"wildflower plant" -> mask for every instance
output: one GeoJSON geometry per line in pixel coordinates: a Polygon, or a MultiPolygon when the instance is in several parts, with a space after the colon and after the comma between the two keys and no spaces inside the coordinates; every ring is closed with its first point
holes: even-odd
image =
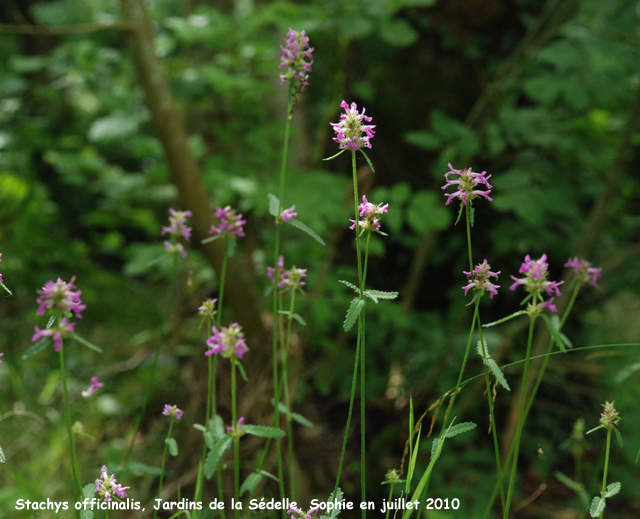
{"type": "Polygon", "coordinates": [[[125,499],[128,497],[126,490],[127,490],[131,487],[120,485],[115,478],[115,474],[109,475],[106,464],[101,469],[100,478],[95,480],[95,488],[94,492],[105,502],[109,502],[114,500],[114,498],[125,499]]]}
{"type": "Polygon", "coordinates": [[[607,402],[603,405],[604,410],[601,414],[599,426],[587,432],[589,434],[603,428],[607,431],[606,449],[602,485],[600,496],[595,496],[592,501],[590,509],[590,515],[594,518],[603,518],[607,499],[614,496],[620,492],[622,485],[618,482],[607,485],[607,478],[610,458],[611,442],[612,433],[615,432],[620,448],[623,444],[621,435],[617,427],[620,421],[619,414],[614,407],[614,402],[607,402]]]}
{"type": "Polygon", "coordinates": [[[290,28],[285,39],[286,42],[285,47],[281,47],[281,52],[278,56],[282,59],[279,67],[286,70],[280,75],[281,85],[287,84],[289,88],[289,104],[294,105],[298,98],[309,85],[309,74],[312,70],[314,48],[309,47],[309,39],[304,30],[299,32],[290,28]]]}
{"type": "MultiPolygon", "coordinates": [[[[178,446],[176,440],[172,436],[173,425],[175,420],[181,420],[183,412],[175,405],[165,404],[162,414],[170,418],[168,433],[165,442],[159,483],[158,487],[157,498],[161,498],[162,489],[166,466],[167,458],[167,454],[170,453],[174,457],[178,455],[178,446]]],[[[157,517],[158,510],[154,509],[154,518],[157,517]]]]}

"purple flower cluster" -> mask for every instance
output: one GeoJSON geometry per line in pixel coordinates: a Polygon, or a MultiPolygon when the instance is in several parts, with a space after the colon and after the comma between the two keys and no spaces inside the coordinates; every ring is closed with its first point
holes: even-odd
{"type": "Polygon", "coordinates": [[[213,335],[207,339],[207,345],[210,349],[204,353],[208,356],[214,354],[220,354],[224,357],[229,358],[235,358],[242,359],[244,355],[248,350],[241,327],[238,323],[234,323],[228,327],[221,327],[219,331],[215,325],[212,329],[213,335]]]}
{"type": "Polygon", "coordinates": [[[204,300],[202,305],[198,309],[199,315],[203,318],[209,318],[213,319],[216,313],[216,308],[217,298],[213,299],[209,298],[204,300]]]}
{"type": "Polygon", "coordinates": [[[480,292],[489,291],[491,300],[497,293],[497,289],[501,286],[496,285],[490,281],[491,276],[497,279],[501,271],[495,273],[490,271],[491,268],[486,259],[482,263],[477,265],[472,272],[463,272],[468,278],[469,284],[461,288],[465,291],[465,297],[467,294],[469,289],[473,289],[480,292]]]}
{"type": "Polygon", "coordinates": [[[177,241],[182,238],[186,241],[190,241],[192,229],[186,225],[187,218],[192,217],[191,211],[177,211],[170,207],[169,225],[162,228],[161,237],[167,234],[171,237],[171,241],[165,241],[164,243],[166,252],[178,253],[185,259],[187,254],[184,246],[177,241]]]}
{"type": "MultiPolygon", "coordinates": [[[[0,357],[4,355],[4,353],[0,353],[0,357]]],[[[0,358],[0,364],[3,362],[2,358],[1,360],[0,358]]]]}
{"type": "Polygon", "coordinates": [[[619,414],[614,407],[614,402],[611,403],[607,402],[604,405],[604,411],[601,415],[600,423],[604,427],[608,429],[612,429],[616,427],[620,421],[619,414]]]}
{"type": "Polygon", "coordinates": [[[558,287],[565,282],[547,281],[548,272],[547,254],[543,254],[541,258],[537,260],[532,260],[528,254],[518,273],[525,274],[525,278],[518,278],[511,276],[515,283],[509,288],[514,291],[518,285],[523,285],[527,291],[533,295],[533,306],[539,308],[549,308],[550,311],[557,312],[557,308],[553,303],[555,297],[551,297],[548,301],[536,305],[538,300],[542,301],[542,293],[545,292],[550,296],[554,295],[558,297],[563,296],[558,287]]]}
{"type": "Polygon", "coordinates": [[[61,350],[62,346],[62,339],[68,337],[70,333],[74,331],[75,323],[69,323],[67,318],[63,317],[60,322],[47,329],[41,329],[37,326],[35,326],[35,332],[32,338],[32,342],[36,342],[45,337],[52,337],[54,342],[54,348],[57,352],[61,350]]]}
{"type": "MultiPolygon", "coordinates": [[[[277,266],[278,278],[279,281],[277,287],[284,289],[290,289],[295,290],[299,289],[306,284],[302,279],[302,278],[306,277],[308,269],[302,269],[294,267],[288,270],[284,270],[284,257],[280,255],[277,266]]],[[[274,267],[267,267],[267,274],[272,283],[274,282],[274,277],[276,270],[274,267]]]]}
{"type": "Polygon", "coordinates": [[[88,397],[92,395],[96,390],[104,386],[104,383],[100,382],[97,376],[95,376],[91,378],[91,387],[81,393],[83,397],[88,397]]]}
{"type": "Polygon", "coordinates": [[[491,175],[485,176],[487,172],[478,173],[474,173],[470,167],[463,170],[455,170],[449,162],[450,171],[445,174],[446,183],[441,189],[445,189],[452,185],[457,187],[457,191],[451,194],[444,194],[447,198],[446,205],[449,205],[453,199],[458,198],[466,205],[467,201],[472,200],[478,196],[482,196],[490,201],[494,200],[489,196],[492,186],[487,182],[491,175]],[[486,188],[486,190],[481,190],[475,189],[482,183],[486,188]],[[451,180],[449,175],[458,175],[457,180],[451,180]]]}
{"type": "MultiPolygon", "coordinates": [[[[277,267],[278,277],[279,280],[282,279],[284,271],[284,256],[280,255],[278,261],[277,267]]],[[[274,277],[276,270],[274,267],[267,267],[267,274],[272,283],[274,283],[274,277]]]]}
{"type": "Polygon", "coordinates": [[[237,421],[236,427],[230,426],[227,427],[227,432],[231,434],[240,435],[242,434],[241,428],[245,421],[245,417],[240,417],[237,421]]]}
{"type": "Polygon", "coordinates": [[[593,268],[591,263],[584,259],[580,259],[577,257],[569,258],[569,260],[563,265],[566,267],[572,268],[572,275],[581,283],[587,282],[595,287],[599,278],[601,277],[601,272],[602,268],[593,268]]]}
{"type": "Polygon", "coordinates": [[[217,207],[213,215],[216,218],[220,219],[219,227],[212,225],[209,234],[215,234],[222,235],[226,237],[232,236],[245,237],[243,227],[246,222],[247,221],[242,219],[243,214],[237,214],[236,211],[229,206],[225,207],[226,208],[217,207]]]}
{"type": "Polygon", "coordinates": [[[114,473],[109,477],[106,465],[101,468],[101,479],[96,479],[95,482],[96,487],[95,491],[106,502],[112,501],[114,495],[122,499],[128,498],[126,491],[129,487],[124,487],[116,482],[115,475],[114,473]]]}
{"type": "Polygon", "coordinates": [[[296,519],[311,519],[314,514],[317,516],[319,513],[320,509],[319,505],[315,507],[311,508],[306,513],[301,509],[296,508],[292,507],[286,512],[293,518],[295,514],[296,519]]]}
{"type": "Polygon", "coordinates": [[[168,404],[165,404],[162,414],[166,416],[174,416],[179,420],[181,419],[183,412],[182,410],[181,410],[175,405],[172,406],[168,404]]]}
{"type": "Polygon", "coordinates": [[[287,222],[294,218],[298,216],[296,212],[295,211],[295,204],[290,207],[290,208],[286,209],[281,213],[281,217],[283,221],[287,222]]]}
{"type": "MultiPolygon", "coordinates": [[[[374,204],[369,202],[364,194],[362,198],[363,202],[358,207],[359,212],[360,210],[359,216],[363,218],[358,223],[361,230],[361,234],[366,230],[380,232],[380,225],[378,216],[388,212],[388,208],[389,204],[374,204]]],[[[351,231],[356,229],[356,221],[351,219],[352,224],[350,227],[351,231]]]]}
{"type": "Polygon", "coordinates": [[[80,296],[82,292],[75,287],[75,275],[68,284],[59,277],[56,283],[51,280],[46,283],[42,290],[37,291],[41,295],[37,300],[39,307],[36,315],[44,315],[47,309],[51,309],[68,313],[74,312],[77,318],[81,318],[81,312],[87,307],[82,302],[80,296]]]}
{"type": "Polygon", "coordinates": [[[299,94],[303,93],[305,89],[309,84],[309,74],[312,69],[314,49],[309,47],[309,39],[304,30],[300,32],[294,30],[290,28],[286,36],[286,46],[281,48],[281,52],[279,55],[281,62],[279,68],[287,68],[286,72],[280,75],[281,83],[279,84],[290,83],[294,88],[294,92],[292,101],[294,102],[299,94]]]}
{"type": "Polygon", "coordinates": [[[355,151],[363,147],[371,148],[370,139],[374,137],[375,132],[373,129],[377,126],[363,124],[363,122],[371,122],[372,118],[364,115],[365,111],[363,107],[361,115],[357,109],[355,101],[350,107],[344,99],[340,105],[346,112],[340,115],[340,123],[331,123],[336,135],[334,141],[339,143],[341,149],[350,149],[355,151]]]}

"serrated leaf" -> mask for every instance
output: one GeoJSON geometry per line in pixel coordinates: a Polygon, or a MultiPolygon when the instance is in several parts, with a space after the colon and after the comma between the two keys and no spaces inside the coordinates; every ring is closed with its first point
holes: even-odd
{"type": "Polygon", "coordinates": [[[432,447],[431,451],[430,458],[433,459],[437,452],[439,447],[442,442],[440,438],[435,438],[432,443],[432,447]]]}
{"type": "Polygon", "coordinates": [[[491,371],[498,382],[502,387],[508,391],[510,391],[510,388],[501,370],[497,364],[493,359],[488,359],[485,361],[487,366],[491,371]]]}
{"type": "Polygon", "coordinates": [[[245,480],[240,488],[240,495],[242,495],[246,492],[253,492],[262,479],[262,475],[254,472],[249,475],[245,480]]]}
{"type": "Polygon", "coordinates": [[[359,289],[353,284],[347,281],[343,280],[339,280],[338,282],[343,284],[351,288],[356,292],[359,293],[359,289]]]}
{"type": "Polygon", "coordinates": [[[348,331],[352,328],[365,305],[365,300],[358,298],[354,298],[351,303],[345,318],[343,325],[343,330],[348,331]]]}
{"type": "Polygon", "coordinates": [[[50,337],[43,337],[26,351],[22,356],[22,359],[25,360],[34,355],[46,349],[49,345],[53,344],[53,339],[50,337]]]}
{"type": "Polygon", "coordinates": [[[614,429],[618,443],[620,447],[623,447],[623,442],[621,434],[618,429],[614,429]]]}
{"type": "Polygon", "coordinates": [[[71,332],[70,335],[72,338],[81,344],[97,352],[102,353],[104,353],[102,349],[94,345],[80,336],[75,333],[76,332],[71,332]]]}
{"type": "Polygon", "coordinates": [[[360,150],[361,152],[364,156],[367,162],[373,173],[375,173],[375,170],[371,161],[366,153],[361,149],[360,150]]]}
{"type": "Polygon", "coordinates": [[[241,430],[245,433],[256,436],[260,437],[271,438],[275,438],[279,439],[285,436],[285,432],[283,430],[273,427],[268,426],[250,425],[243,425],[241,430]]]}
{"type": "MultiPolygon", "coordinates": [[[[344,498],[342,490],[339,487],[336,491],[331,493],[329,497],[329,501],[340,503],[343,503],[344,498]]],[[[337,517],[339,515],[341,507],[337,507],[330,511],[322,517],[326,517],[330,519],[337,517]]]]}
{"type": "Polygon", "coordinates": [[[298,219],[294,218],[295,219],[290,219],[287,223],[301,230],[306,233],[322,245],[325,246],[326,244],[322,238],[318,234],[305,224],[299,221],[298,219]]]}
{"type": "Polygon", "coordinates": [[[208,449],[212,450],[214,447],[215,443],[213,435],[211,432],[205,430],[204,432],[203,430],[203,435],[205,440],[206,446],[207,444],[208,449]]]}
{"type": "Polygon", "coordinates": [[[214,417],[209,420],[208,428],[207,430],[212,433],[216,441],[224,435],[226,430],[224,425],[224,421],[220,415],[216,414],[214,417]]]}
{"type": "Polygon", "coordinates": [[[173,438],[168,438],[166,441],[169,447],[169,451],[171,455],[175,457],[176,456],[178,455],[178,446],[176,440],[173,438]]]}
{"type": "Polygon", "coordinates": [[[607,486],[605,494],[605,498],[613,497],[619,493],[621,489],[621,483],[619,482],[614,482],[607,486]]]}
{"type": "Polygon", "coordinates": [[[473,206],[471,201],[469,201],[470,222],[470,227],[472,227],[474,226],[475,216],[475,209],[473,206]]]}
{"type": "Polygon", "coordinates": [[[226,434],[224,437],[217,442],[212,450],[208,453],[205,464],[205,476],[209,481],[214,474],[221,458],[224,453],[232,444],[232,438],[226,434]]]}
{"type": "Polygon", "coordinates": [[[56,314],[52,315],[47,323],[46,328],[46,329],[50,329],[53,325],[54,324],[56,319],[56,314]]]}
{"type": "Polygon", "coordinates": [[[249,381],[245,371],[241,363],[239,362],[236,363],[236,364],[244,381],[248,383],[249,381]]]}
{"type": "Polygon", "coordinates": [[[527,312],[523,310],[516,312],[504,318],[494,322],[487,324],[485,324],[481,325],[485,328],[491,327],[496,325],[501,324],[516,317],[527,314],[527,312]]]}
{"type": "Polygon", "coordinates": [[[457,224],[459,221],[461,217],[464,206],[464,205],[461,201],[459,212],[456,220],[454,224],[454,226],[457,226],[457,224]]]}
{"type": "Polygon", "coordinates": [[[484,360],[489,359],[490,357],[487,346],[486,340],[480,341],[482,340],[478,340],[477,343],[477,352],[481,357],[484,360]]]}
{"type": "Polygon", "coordinates": [[[541,315],[547,326],[554,340],[560,349],[564,352],[567,352],[563,342],[557,329],[553,324],[547,315],[543,313],[541,315]]]}
{"type": "Polygon", "coordinates": [[[590,513],[593,518],[599,518],[603,513],[606,506],[605,500],[597,496],[593,499],[590,510],[590,513]]]}
{"type": "Polygon", "coordinates": [[[3,450],[1,446],[0,447],[0,463],[6,463],[6,457],[3,450]]]}
{"type": "Polygon", "coordinates": [[[270,193],[268,194],[269,202],[269,213],[276,218],[280,217],[279,216],[278,212],[280,207],[279,199],[274,195],[270,193]]]}
{"type": "Polygon", "coordinates": [[[398,292],[388,292],[377,290],[370,289],[372,290],[365,290],[364,294],[372,298],[387,300],[392,300],[398,298],[398,292]]]}
{"type": "Polygon", "coordinates": [[[478,426],[472,422],[464,422],[450,427],[446,435],[448,439],[449,438],[459,435],[472,430],[478,426]]]}

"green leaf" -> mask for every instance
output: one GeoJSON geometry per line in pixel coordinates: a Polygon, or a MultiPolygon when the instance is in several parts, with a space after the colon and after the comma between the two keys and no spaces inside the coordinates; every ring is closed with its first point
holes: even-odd
{"type": "Polygon", "coordinates": [[[262,475],[254,472],[249,475],[245,480],[240,488],[240,495],[242,495],[246,492],[253,492],[262,479],[262,475]]]}
{"type": "MultiPolygon", "coordinates": [[[[329,497],[329,501],[333,502],[342,503],[344,499],[342,490],[338,487],[336,491],[331,493],[329,497]]],[[[342,507],[337,507],[327,512],[327,514],[322,516],[321,519],[326,518],[332,519],[338,516],[341,510],[339,509],[342,507]]]]}
{"type": "Polygon", "coordinates": [[[480,341],[482,340],[478,340],[477,343],[477,353],[482,357],[483,361],[489,359],[490,357],[487,346],[486,340],[480,341]]]}
{"type": "Polygon", "coordinates": [[[288,311],[283,311],[281,310],[277,312],[284,315],[289,316],[290,316],[302,325],[306,327],[306,323],[304,320],[300,315],[296,313],[290,314],[290,312],[288,311]]]}
{"type": "Polygon", "coordinates": [[[590,510],[590,513],[593,518],[599,518],[604,511],[606,505],[605,500],[597,496],[593,499],[590,510]]]}
{"type": "Polygon", "coordinates": [[[213,417],[209,421],[208,431],[212,433],[216,441],[220,439],[225,433],[225,428],[223,418],[217,414],[213,417]]]}
{"type": "Polygon", "coordinates": [[[555,477],[560,481],[566,486],[571,489],[578,492],[584,488],[581,484],[574,481],[562,473],[558,471],[555,473],[555,477]]]}
{"type": "Polygon", "coordinates": [[[270,438],[274,438],[278,439],[285,436],[285,432],[282,430],[274,427],[254,425],[243,425],[241,430],[245,433],[256,436],[261,437],[270,438]]]}
{"type": "Polygon", "coordinates": [[[239,362],[236,363],[236,364],[239,369],[241,376],[242,377],[244,381],[248,383],[249,381],[245,371],[241,363],[239,362]]]}
{"type": "Polygon", "coordinates": [[[290,414],[292,419],[298,423],[306,427],[312,427],[315,425],[304,416],[294,412],[290,413],[288,407],[284,403],[280,402],[278,405],[278,409],[284,414],[288,416],[290,414]]]}
{"type": "Polygon", "coordinates": [[[387,292],[376,290],[364,290],[364,294],[373,300],[378,304],[378,299],[388,300],[392,300],[398,298],[398,292],[387,292]]]}
{"type": "Polygon", "coordinates": [[[367,162],[373,173],[375,173],[375,170],[371,161],[366,153],[360,148],[361,153],[363,154],[367,162]]]}
{"type": "Polygon", "coordinates": [[[443,442],[440,438],[435,438],[433,441],[430,457],[432,460],[438,451],[439,454],[439,450],[438,450],[440,446],[443,442]]]}
{"type": "Polygon", "coordinates": [[[202,240],[201,239],[201,243],[204,244],[212,242],[223,237],[223,235],[222,234],[218,234],[202,240]]]}
{"type": "Polygon", "coordinates": [[[487,324],[483,324],[483,327],[488,328],[486,327],[491,327],[496,325],[501,324],[516,317],[523,315],[527,315],[527,311],[521,310],[504,318],[494,322],[487,324]]]}
{"type": "Polygon", "coordinates": [[[22,359],[25,360],[34,355],[42,351],[53,343],[53,339],[50,337],[43,337],[26,351],[22,356],[22,359]]]}
{"type": "Polygon", "coordinates": [[[211,432],[205,430],[204,432],[203,430],[203,435],[205,440],[206,446],[207,444],[208,449],[212,450],[214,448],[215,442],[213,435],[211,432]]]}
{"type": "Polygon", "coordinates": [[[365,305],[365,300],[355,297],[352,301],[349,308],[344,321],[343,327],[345,331],[349,331],[352,328],[365,305]]]}
{"type": "Polygon", "coordinates": [[[6,457],[3,450],[1,446],[0,447],[0,463],[6,463],[6,457]]]}
{"type": "Polygon", "coordinates": [[[92,511],[90,510],[81,510],[79,515],[80,519],[93,519],[94,515],[92,511]]]}
{"type": "Polygon", "coordinates": [[[279,483],[279,478],[272,474],[264,470],[259,470],[258,473],[275,481],[279,483]]]}
{"type": "Polygon", "coordinates": [[[166,441],[169,447],[169,451],[171,455],[175,457],[176,456],[178,455],[178,446],[176,440],[173,438],[168,438],[166,441]]]}
{"type": "Polygon", "coordinates": [[[487,359],[485,362],[487,366],[491,371],[498,382],[502,387],[508,391],[510,391],[510,386],[509,386],[503,373],[497,363],[492,359],[487,359]]]}
{"type": "Polygon", "coordinates": [[[198,430],[199,430],[204,433],[207,429],[203,425],[199,424],[194,424],[193,427],[194,428],[198,430]]]}
{"type": "Polygon", "coordinates": [[[9,288],[2,282],[0,282],[0,287],[2,287],[11,297],[13,294],[9,288]]]}
{"type": "Polygon", "coordinates": [[[563,342],[557,329],[553,324],[547,315],[543,313],[541,315],[547,326],[554,340],[562,352],[567,352],[563,342]]]}
{"type": "Polygon", "coordinates": [[[147,474],[155,476],[159,476],[162,472],[160,467],[151,466],[143,463],[130,461],[127,465],[127,468],[136,476],[147,474]]]}
{"type": "Polygon", "coordinates": [[[347,281],[343,280],[339,280],[338,282],[343,284],[351,288],[356,292],[359,293],[359,289],[353,284],[347,281]]]}
{"type": "Polygon", "coordinates": [[[464,422],[453,426],[451,426],[446,434],[447,438],[450,438],[464,433],[473,430],[478,426],[472,422],[464,422]]]}
{"type": "Polygon", "coordinates": [[[296,218],[294,218],[285,223],[287,223],[303,231],[309,235],[319,243],[324,246],[327,244],[324,241],[318,234],[305,224],[301,222],[296,218]]]}
{"type": "Polygon", "coordinates": [[[405,491],[407,495],[410,490],[411,485],[411,481],[412,481],[417,459],[417,453],[418,455],[421,433],[421,425],[420,425],[415,445],[412,449],[413,452],[410,458],[405,487],[405,491]]]}
{"type": "Polygon", "coordinates": [[[226,253],[228,257],[228,258],[232,258],[235,254],[236,242],[235,238],[231,237],[227,237],[226,242],[226,253]]]}
{"type": "Polygon", "coordinates": [[[457,226],[457,224],[459,221],[461,217],[464,206],[464,205],[461,201],[459,212],[456,220],[454,224],[454,226],[457,226]]]}
{"type": "Polygon", "coordinates": [[[605,494],[605,498],[609,498],[614,496],[618,494],[620,492],[621,488],[621,483],[619,482],[614,482],[607,486],[605,494]]]}
{"type": "Polygon", "coordinates": [[[472,227],[474,226],[475,216],[475,209],[472,204],[472,201],[469,201],[470,222],[470,227],[472,227]]]}
{"type": "Polygon", "coordinates": [[[94,345],[80,336],[75,333],[76,332],[71,332],[70,335],[72,338],[81,344],[97,352],[102,353],[104,353],[102,349],[94,345]]]}
{"type": "Polygon", "coordinates": [[[279,199],[273,194],[269,193],[268,195],[269,203],[269,213],[276,218],[279,218],[279,214],[280,204],[279,199]]]}
{"type": "Polygon", "coordinates": [[[209,481],[216,470],[220,460],[225,451],[232,445],[232,437],[226,435],[216,443],[214,447],[207,456],[205,464],[205,476],[209,481]]]}
{"type": "Polygon", "coordinates": [[[623,442],[621,434],[618,429],[614,429],[618,443],[620,447],[623,447],[623,442]]]}
{"type": "Polygon", "coordinates": [[[50,329],[53,325],[54,324],[56,319],[56,314],[52,315],[47,323],[46,328],[46,329],[50,329]]]}

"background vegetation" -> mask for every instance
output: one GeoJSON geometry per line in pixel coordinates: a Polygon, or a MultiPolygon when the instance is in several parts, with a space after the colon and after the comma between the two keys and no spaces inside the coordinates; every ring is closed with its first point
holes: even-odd
{"type": "MultiPolygon", "coordinates": [[[[598,290],[584,290],[564,331],[576,346],[639,341],[640,333],[640,132],[640,4],[626,0],[513,0],[372,0],[256,1],[148,0],[156,49],[187,130],[188,144],[211,207],[233,205],[248,217],[247,234],[230,269],[231,318],[248,328],[250,352],[245,363],[251,384],[241,387],[240,410],[251,423],[269,423],[272,408],[268,399],[271,315],[266,272],[273,248],[267,193],[276,191],[287,91],[278,84],[279,47],[288,28],[306,30],[316,51],[310,87],[295,109],[286,207],[294,202],[301,218],[327,241],[325,249],[295,230],[287,230],[284,252],[288,262],[309,269],[307,296],[298,303],[308,327],[298,329],[292,346],[295,408],[316,425],[295,430],[302,503],[332,491],[346,416],[355,336],[340,329],[351,293],[336,280],[355,278],[352,234],[346,229],[352,208],[348,157],[321,162],[336,151],[329,122],[338,120],[341,99],[364,105],[378,127],[370,154],[377,174],[361,163],[360,188],[372,201],[390,203],[383,225],[390,237],[371,241],[370,286],[400,292],[399,301],[372,306],[368,313],[368,494],[379,501],[388,491],[379,485],[388,469],[399,468],[407,432],[409,395],[418,415],[454,386],[471,316],[461,292],[467,260],[464,229],[452,227],[457,208],[445,206],[441,188],[448,163],[491,173],[494,202],[477,204],[474,244],[477,256],[502,271],[500,295],[483,303],[484,322],[515,312],[522,297],[507,290],[525,254],[549,256],[553,280],[563,276],[566,258],[580,254],[604,269],[598,290]]],[[[94,481],[101,465],[116,466],[140,406],[166,294],[169,265],[159,235],[169,207],[186,209],[191,200],[158,137],[176,129],[153,120],[153,102],[146,99],[128,36],[133,32],[117,0],[6,0],[0,8],[0,243],[4,282],[15,293],[0,304],[0,392],[1,412],[28,411],[38,416],[8,416],[0,422],[0,441],[8,460],[0,469],[0,516],[17,518],[16,499],[64,499],[70,488],[57,358],[49,351],[23,361],[36,323],[36,291],[49,279],[77,277],[87,308],[75,331],[104,348],[104,356],[72,344],[67,355],[74,416],[89,436],[78,441],[84,483],[94,481]],[[96,374],[106,385],[90,400],[78,397],[96,374]]],[[[604,400],[617,402],[625,446],[614,448],[610,475],[622,483],[623,492],[608,504],[607,517],[632,518],[640,513],[636,456],[640,447],[640,351],[614,348],[554,357],[523,436],[517,502],[541,492],[517,517],[580,518],[581,500],[555,477],[556,471],[575,477],[575,453],[579,451],[585,484],[591,496],[597,492],[605,440],[594,433],[576,449],[570,437],[577,418],[595,428],[604,400]]],[[[216,296],[219,251],[194,246],[180,269],[157,385],[133,457],[138,465],[117,475],[144,504],[152,498],[166,424],[159,413],[166,402],[184,408],[186,421],[175,428],[182,454],[170,463],[166,489],[192,495],[202,436],[188,424],[201,420],[206,392],[205,335],[195,313],[203,297],[216,296]]],[[[460,395],[457,414],[480,425],[473,435],[450,441],[438,463],[429,495],[461,499],[461,510],[428,515],[433,518],[480,517],[493,487],[493,454],[483,387],[471,385],[460,395]]],[[[523,358],[524,324],[516,322],[486,335],[495,359],[502,364],[523,358]]],[[[514,438],[519,369],[506,370],[513,391],[496,396],[498,426],[504,446],[514,438]]],[[[358,498],[358,427],[355,423],[342,484],[348,498],[358,498]]],[[[243,439],[242,455],[248,470],[261,443],[243,439]]],[[[221,413],[229,423],[228,380],[220,381],[221,413]]],[[[481,363],[474,359],[466,373],[480,373],[481,363]]],[[[262,496],[276,491],[266,484],[262,496]]]]}

